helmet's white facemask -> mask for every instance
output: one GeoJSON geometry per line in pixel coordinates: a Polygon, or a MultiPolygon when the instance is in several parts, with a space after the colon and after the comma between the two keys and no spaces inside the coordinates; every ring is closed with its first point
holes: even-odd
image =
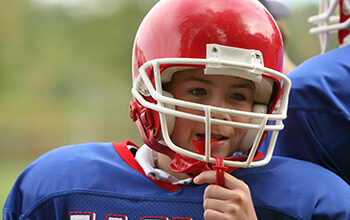
{"type": "Polygon", "coordinates": [[[231,167],[255,167],[267,164],[271,158],[278,133],[284,127],[282,121],[286,116],[289,92],[291,84],[289,79],[280,72],[264,67],[262,54],[258,51],[229,47],[213,44],[207,46],[207,59],[176,58],[162,58],[149,61],[140,67],[138,76],[134,81],[132,93],[136,100],[142,105],[147,108],[157,111],[160,117],[161,133],[158,138],[159,142],[163,143],[173,151],[191,158],[208,163],[215,163],[216,159],[211,154],[211,129],[212,125],[217,125],[230,126],[247,130],[247,131],[237,152],[247,155],[245,161],[238,161],[224,160],[224,165],[231,167]],[[226,75],[238,77],[252,81],[255,86],[254,104],[251,112],[200,104],[176,99],[169,93],[163,90],[162,84],[170,82],[175,72],[187,69],[193,69],[196,66],[205,66],[204,71],[204,75],[226,75]],[[204,143],[205,149],[203,154],[196,153],[182,148],[173,143],[171,139],[175,121],[177,117],[195,121],[202,122],[205,127],[204,143]],[[273,78],[283,81],[280,95],[276,107],[272,113],[267,113],[271,100],[271,96],[273,92],[273,78]],[[266,130],[272,132],[268,149],[264,158],[257,161],[253,160],[266,130]],[[212,113],[218,113],[249,118],[250,123],[222,120],[211,117],[212,113]],[[199,115],[177,110],[177,107],[199,110],[204,113],[199,115]],[[154,79],[154,87],[146,71],[153,67],[154,79]],[[173,65],[160,73],[160,66],[169,64],[173,65]],[[158,103],[148,102],[145,97],[150,96],[158,103]]]}
{"type": "MultiPolygon", "coordinates": [[[[340,23],[340,16],[337,11],[339,4],[340,0],[334,0],[330,2],[329,0],[320,1],[319,11],[318,15],[312,16],[308,19],[309,23],[317,25],[317,27],[313,27],[309,30],[310,34],[318,34],[320,42],[321,49],[321,53],[325,53],[329,50],[329,46],[330,34],[336,33],[340,30],[344,29],[348,29],[350,26],[350,18],[340,23]]],[[[343,1],[342,9],[344,14],[349,15],[350,13],[350,1],[343,1]]],[[[350,34],[344,40],[343,44],[338,46],[342,47],[350,44],[350,34]]]]}

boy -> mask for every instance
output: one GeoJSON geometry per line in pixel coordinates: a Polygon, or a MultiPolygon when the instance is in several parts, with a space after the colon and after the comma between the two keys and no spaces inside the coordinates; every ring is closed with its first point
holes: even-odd
{"type": "Polygon", "coordinates": [[[11,191],[3,211],[5,219],[134,219],[312,219],[349,219],[350,192],[348,186],[336,175],[316,165],[287,158],[273,158],[269,164],[278,131],[283,128],[282,120],[286,117],[286,109],[290,84],[289,80],[281,73],[283,54],[281,35],[273,18],[259,2],[254,0],[223,0],[219,1],[205,0],[161,0],[148,14],[140,25],[133,48],[133,100],[130,105],[130,117],[136,122],[145,144],[140,148],[130,141],[122,143],[92,143],[60,148],[46,154],[29,166],[20,176],[11,191]],[[268,130],[274,133],[267,156],[260,155],[257,148],[268,130]],[[273,125],[267,125],[267,120],[274,121],[273,125]],[[239,169],[242,167],[257,167],[248,169],[239,169]]]}

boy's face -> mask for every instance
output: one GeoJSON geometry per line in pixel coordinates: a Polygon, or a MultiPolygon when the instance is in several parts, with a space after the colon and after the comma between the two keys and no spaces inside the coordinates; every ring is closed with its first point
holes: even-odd
{"type": "MultiPolygon", "coordinates": [[[[254,94],[254,85],[251,81],[236,77],[220,75],[204,75],[203,69],[193,69],[181,71],[175,73],[171,82],[165,89],[173,94],[175,98],[182,100],[219,107],[245,111],[251,111],[252,109],[254,94]]],[[[213,140],[212,156],[226,157],[231,155],[236,152],[247,130],[229,126],[217,125],[212,125],[211,130],[211,136],[213,140]]],[[[197,140],[203,138],[205,133],[204,123],[182,118],[176,118],[174,130],[171,136],[172,141],[177,145],[191,151],[195,151],[191,140],[197,140]]],[[[211,113],[211,117],[213,118],[231,121],[244,122],[249,123],[250,119],[245,117],[235,116],[219,113],[211,113]]],[[[192,113],[198,115],[204,115],[203,111],[181,107],[177,107],[177,110],[192,113]]]]}

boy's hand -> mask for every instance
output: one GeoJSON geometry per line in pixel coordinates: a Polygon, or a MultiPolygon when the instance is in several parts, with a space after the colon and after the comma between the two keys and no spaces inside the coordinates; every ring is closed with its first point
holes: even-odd
{"type": "Polygon", "coordinates": [[[206,187],[203,198],[204,216],[205,220],[230,219],[242,219],[246,220],[249,219],[256,220],[257,218],[251,197],[249,187],[242,181],[238,179],[227,173],[225,173],[225,187],[214,185],[216,182],[216,171],[205,171],[200,174],[194,179],[194,184],[201,184],[207,183],[212,184],[206,187]]]}

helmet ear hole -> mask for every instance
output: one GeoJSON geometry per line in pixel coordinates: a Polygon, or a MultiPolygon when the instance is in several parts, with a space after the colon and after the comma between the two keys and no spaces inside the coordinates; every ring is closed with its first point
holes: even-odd
{"type": "MultiPolygon", "coordinates": [[[[244,153],[248,152],[252,145],[255,139],[258,132],[258,130],[252,129],[248,129],[245,135],[242,140],[241,144],[238,150],[239,152],[244,153]]],[[[267,105],[257,104],[256,103],[253,107],[253,112],[258,113],[266,114],[267,112],[267,105]]],[[[259,124],[261,123],[261,119],[257,118],[251,118],[250,124],[259,124]]]]}

